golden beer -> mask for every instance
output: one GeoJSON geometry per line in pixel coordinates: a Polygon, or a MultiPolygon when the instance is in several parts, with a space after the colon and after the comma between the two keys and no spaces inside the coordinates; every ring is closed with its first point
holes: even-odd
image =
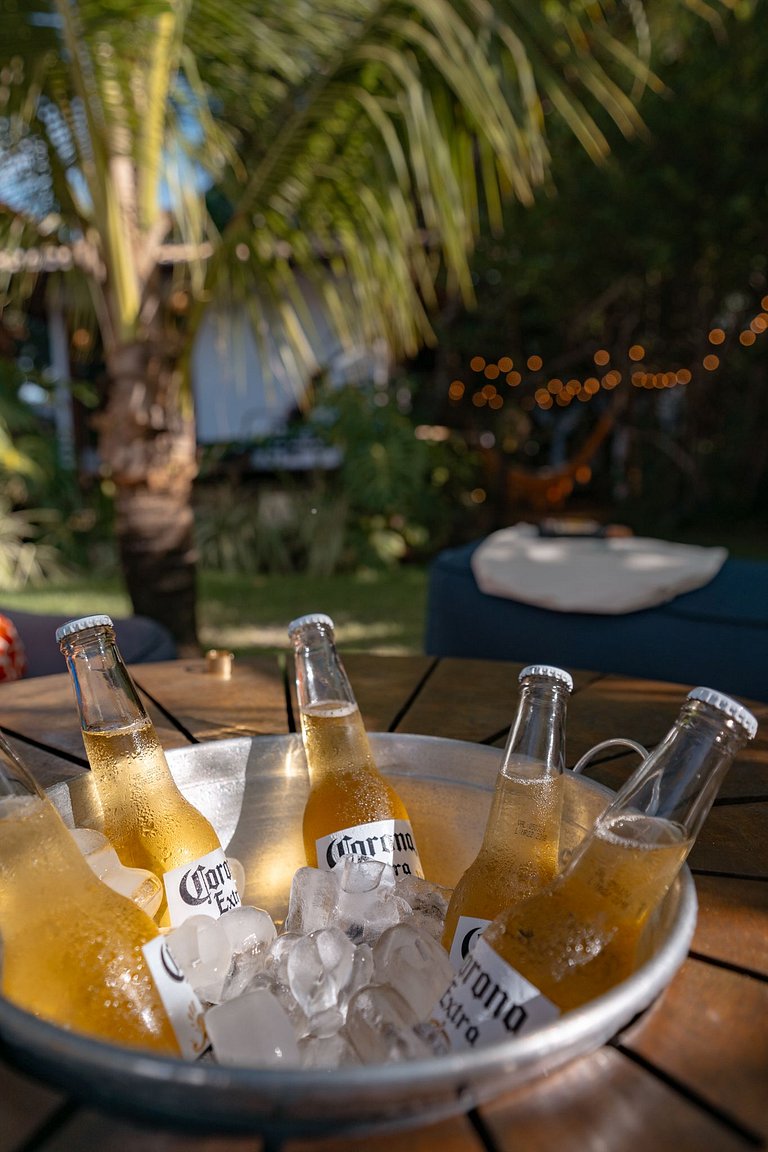
{"type": "Polygon", "coordinates": [[[562,776],[539,776],[527,778],[522,775],[507,776],[500,773],[497,779],[490,815],[480,852],[456,885],[447,909],[442,943],[450,953],[460,916],[492,921],[500,911],[548,884],[558,872],[559,841],[562,804],[562,776]]]}
{"type": "Polygon", "coordinates": [[[520,695],[516,714],[508,735],[480,851],[456,885],[447,910],[442,942],[455,968],[459,969],[480,932],[502,911],[549,883],[558,872],[567,708],[574,681],[568,672],[552,665],[528,665],[519,674],[520,695]]]}
{"type": "Polygon", "coordinates": [[[568,869],[553,884],[499,916],[483,933],[483,939],[500,957],[562,1011],[578,1007],[613,987],[633,973],[642,958],[639,950],[644,929],[683,864],[692,843],[677,824],[653,816],[626,814],[599,826],[568,869]]]}
{"type": "Polygon", "coordinates": [[[142,951],[143,946],[157,936],[157,927],[150,918],[131,901],[108,888],[92,872],[52,804],[36,795],[0,796],[0,919],[3,941],[2,994],[22,1008],[63,1027],[112,1042],[177,1055],[181,1050],[142,951]]]}
{"type": "Polygon", "coordinates": [[[395,791],[382,776],[375,765],[364,726],[357,705],[342,701],[305,706],[300,713],[305,751],[310,770],[310,789],[303,817],[303,834],[307,864],[318,867],[317,841],[337,831],[386,819],[409,821],[406,807],[395,791]]]}
{"type": "Polygon", "coordinates": [[[304,748],[309,771],[310,788],[303,818],[303,833],[307,865],[330,871],[354,857],[378,860],[392,866],[396,876],[413,875],[424,876],[405,804],[378,770],[355,697],[335,645],[333,620],[324,614],[312,614],[290,622],[288,630],[295,653],[295,679],[304,748]]]}
{"type": "MultiPolygon", "coordinates": [[[[83,739],[103,809],[104,831],[125,866],[149,869],[161,878],[164,874],[220,848],[220,842],[211,824],[181,793],[172,777],[154,726],[149,719],[140,719],[128,728],[103,731],[82,731],[83,739]]],[[[161,923],[167,922],[167,901],[165,897],[154,919],[161,923]]]]}
{"type": "Polygon", "coordinates": [[[142,703],[118,649],[111,619],[107,616],[92,616],[69,622],[56,631],[75,689],[84,744],[102,806],[104,817],[104,831],[125,866],[150,870],[163,881],[164,897],[154,917],[161,926],[176,926],[189,916],[200,912],[215,918],[241,902],[219,839],[209,821],[184,797],[174,781],[153,724],[142,703]]]}

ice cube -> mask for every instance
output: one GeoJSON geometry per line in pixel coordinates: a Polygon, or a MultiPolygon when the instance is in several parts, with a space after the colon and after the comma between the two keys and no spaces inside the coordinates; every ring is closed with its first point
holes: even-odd
{"type": "Polygon", "coordinates": [[[452,890],[412,875],[397,879],[397,895],[406,901],[413,913],[413,922],[420,930],[429,932],[435,939],[440,940],[443,934],[445,917],[452,890]]]}
{"type": "MultiPolygon", "coordinates": [[[[350,978],[353,967],[354,946],[342,931],[336,928],[327,928],[311,933],[295,942],[288,955],[287,964],[288,985],[298,1004],[311,1020],[332,1009],[339,1013],[339,999],[350,978]]],[[[323,1028],[327,1035],[328,1022],[324,1021],[323,1028]]],[[[337,1027],[344,1021],[342,1016],[337,1023],[337,1027]]]]}
{"type": "Polygon", "coordinates": [[[203,915],[193,915],[167,934],[167,944],[172,956],[201,1000],[209,1004],[220,1003],[232,960],[232,948],[220,921],[203,915]]]}
{"type": "Polygon", "coordinates": [[[372,985],[361,989],[353,996],[349,1004],[343,1035],[350,1043],[363,1064],[390,1063],[431,1056],[433,1051],[414,1030],[412,1025],[413,1015],[411,1009],[395,989],[385,985],[372,985]]]}
{"type": "Polygon", "coordinates": [[[357,990],[373,982],[374,976],[374,969],[373,952],[371,946],[366,944],[360,944],[355,947],[353,956],[352,971],[346,986],[342,991],[341,1004],[345,1013],[349,1000],[357,990]]]}
{"type": "Polygon", "coordinates": [[[302,867],[297,870],[292,881],[288,911],[284,925],[286,932],[305,934],[328,926],[338,898],[339,884],[335,874],[309,867],[302,867]]]}
{"type": "Polygon", "coordinates": [[[387,929],[379,938],[373,947],[374,979],[378,984],[388,984],[396,990],[412,1011],[412,1024],[424,1021],[455,975],[446,950],[428,933],[422,932],[409,921],[387,929]]]}
{"type": "Polygon", "coordinates": [[[288,980],[287,973],[287,967],[288,957],[293,947],[303,936],[297,932],[287,931],[280,934],[273,940],[268,949],[265,958],[265,970],[269,972],[277,982],[287,984],[288,980]]]}
{"type": "Polygon", "coordinates": [[[327,872],[306,867],[299,869],[294,876],[285,927],[289,931],[307,934],[328,927],[336,927],[342,930],[353,943],[372,943],[385,928],[413,915],[410,906],[398,895],[393,867],[385,863],[358,857],[347,857],[335,872],[327,872]]]}
{"type": "Polygon", "coordinates": [[[265,910],[246,905],[242,905],[223,913],[218,922],[220,927],[229,943],[232,952],[230,965],[222,990],[221,999],[230,999],[243,993],[249,986],[255,976],[264,968],[269,948],[278,933],[273,921],[265,910]]]}
{"type": "Polygon", "coordinates": [[[322,1037],[312,1034],[301,1037],[298,1042],[299,1053],[302,1067],[307,1068],[336,1068],[346,1065],[355,1065],[361,1063],[356,1053],[345,1036],[338,1032],[328,1037],[322,1037]]]}
{"type": "Polygon", "coordinates": [[[210,1008],[205,1016],[206,1029],[217,1061],[222,1064],[250,1067],[270,1067],[300,1064],[300,1057],[294,1030],[286,1013],[274,995],[265,988],[257,988],[237,998],[210,1008]]]}
{"type": "Polygon", "coordinates": [[[373,943],[386,928],[412,915],[410,906],[400,898],[396,885],[394,868],[388,864],[363,858],[348,857],[344,862],[340,878],[341,890],[331,922],[342,929],[354,943],[373,943]]]}
{"type": "Polygon", "coordinates": [[[124,866],[119,859],[115,850],[106,836],[97,830],[88,828],[73,828],[71,832],[92,870],[106,884],[115,891],[129,898],[153,918],[162,902],[164,893],[162,881],[152,871],[124,866]]]}
{"type": "Polygon", "coordinates": [[[339,877],[342,890],[349,894],[365,893],[377,890],[382,894],[387,891],[393,890],[396,882],[394,869],[387,863],[362,857],[355,857],[347,856],[343,862],[341,872],[339,877]]]}

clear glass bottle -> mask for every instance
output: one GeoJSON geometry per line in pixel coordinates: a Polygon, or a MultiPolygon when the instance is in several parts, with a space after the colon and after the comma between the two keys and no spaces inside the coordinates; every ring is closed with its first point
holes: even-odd
{"type": "Polygon", "coordinates": [[[111,618],[103,614],[72,621],[57,629],[56,636],[70,672],[79,711],[83,741],[102,807],[105,833],[124,865],[153,871],[164,883],[165,896],[154,918],[163,926],[176,926],[195,913],[217,917],[241,901],[219,838],[209,821],[182,794],[174,780],[154,726],[141,701],[117,645],[111,618]]]}
{"type": "Polygon", "coordinates": [[[0,733],[0,922],[2,926],[2,992],[8,999],[26,1011],[65,1028],[122,1045],[143,1048],[166,1054],[196,1056],[206,1047],[201,1005],[177,970],[171,980],[167,967],[175,968],[166,953],[156,923],[130,899],[113,891],[95,875],[50,799],[38,787],[4,737],[0,733]]]}
{"type": "Polygon", "coordinates": [[[352,854],[393,864],[397,875],[424,876],[405,804],[377,769],[356,700],[336,647],[333,620],[325,614],[311,614],[291,621],[287,630],[294,649],[296,686],[304,745],[310,776],[310,790],[303,817],[303,832],[307,864],[323,870],[332,870],[352,854]]]}
{"type": "Polygon", "coordinates": [[[595,998],[630,976],[641,960],[644,931],[683,864],[701,828],[734,755],[758,731],[755,717],[736,700],[703,686],[690,692],[672,729],[620,789],[563,870],[548,887],[501,913],[482,934],[435,1011],[433,1022],[450,1049],[461,1050],[527,1032],[595,998]]]}
{"type": "Polygon", "coordinates": [[[565,765],[565,739],[567,704],[574,684],[569,673],[546,664],[524,667],[519,676],[520,693],[517,713],[510,730],[496,782],[490,812],[479,853],[457,883],[447,909],[443,942],[455,968],[460,968],[475,939],[500,911],[549,883],[558,871],[560,827],[563,800],[562,775],[565,765]]]}

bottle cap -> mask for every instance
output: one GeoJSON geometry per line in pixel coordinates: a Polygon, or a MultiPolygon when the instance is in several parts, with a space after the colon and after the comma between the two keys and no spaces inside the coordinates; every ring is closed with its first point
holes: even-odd
{"type": "Polygon", "coordinates": [[[113,620],[107,615],[93,615],[70,621],[59,627],[55,632],[56,641],[59,642],[66,637],[80,632],[92,627],[113,626],[113,620]]]}
{"type": "Polygon", "coordinates": [[[571,675],[566,671],[560,668],[554,666],[540,665],[531,665],[524,668],[520,673],[518,678],[520,683],[526,677],[533,675],[553,680],[564,685],[570,693],[573,688],[573,681],[571,675]]]}
{"type": "Polygon", "coordinates": [[[334,623],[331,617],[322,613],[315,613],[302,616],[291,621],[288,626],[288,636],[290,637],[305,626],[311,624],[322,624],[334,631],[334,623]]]}
{"type": "Polygon", "coordinates": [[[705,687],[696,687],[689,693],[687,698],[705,703],[721,711],[745,729],[749,739],[753,739],[757,732],[758,723],[753,714],[736,700],[716,690],[705,687]]]}

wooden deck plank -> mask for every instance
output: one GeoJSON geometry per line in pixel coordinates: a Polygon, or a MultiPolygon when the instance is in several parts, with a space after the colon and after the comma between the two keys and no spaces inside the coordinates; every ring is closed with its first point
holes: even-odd
{"type": "Polygon", "coordinates": [[[35,1145],[35,1152],[94,1152],[98,1149],[107,1152],[208,1152],[262,1152],[264,1145],[260,1136],[208,1136],[150,1127],[106,1115],[100,1112],[80,1109],[59,1130],[48,1137],[41,1146],[35,1145]]]}
{"type": "Polygon", "coordinates": [[[768,1110],[765,1105],[768,1082],[768,982],[690,958],[651,1010],[621,1034],[621,1043],[674,1081],[683,1090],[694,1094],[760,1140],[768,1141],[768,1110]]]}
{"type": "Polygon", "coordinates": [[[46,1123],[61,1107],[65,1099],[61,1094],[35,1081],[0,1061],[0,1148],[0,1152],[11,1152],[31,1140],[42,1124],[46,1123]]]}
{"type": "Polygon", "coordinates": [[[451,739],[481,742],[490,740],[508,729],[516,711],[518,695],[518,676],[523,665],[515,663],[443,659],[437,665],[417,698],[402,718],[398,731],[418,734],[435,735],[451,739]]]}
{"type": "Polygon", "coordinates": [[[201,740],[224,739],[243,735],[285,734],[288,730],[283,673],[277,656],[267,655],[234,662],[231,678],[225,680],[208,673],[203,659],[177,661],[164,664],[146,664],[132,669],[138,686],[153,699],[195,738],[201,740]]]}
{"type": "Polygon", "coordinates": [[[418,1128],[410,1128],[401,1132],[369,1133],[348,1137],[326,1138],[308,1141],[288,1141],[281,1147],[281,1152],[359,1152],[363,1149],[367,1152],[433,1152],[437,1147],[442,1152],[486,1152],[485,1146],[480,1140],[467,1117],[460,1115],[452,1119],[418,1128]]]}
{"type": "Polygon", "coordinates": [[[551,1075],[481,1108],[480,1112],[497,1152],[581,1152],[606,1148],[613,1152],[630,1152],[650,1148],[657,1152],[692,1152],[701,1148],[711,1152],[746,1152],[754,1145],[619,1053],[605,1047],[593,1055],[579,1059],[551,1075]]]}
{"type": "MultiPolygon", "coordinates": [[[[0,686],[0,727],[7,733],[25,737],[37,745],[62,752],[80,761],[83,767],[87,765],[73,689],[67,676],[56,675],[12,682],[0,686]]],[[[175,747],[187,742],[164,714],[153,706],[151,701],[145,700],[148,712],[156,727],[162,743],[167,747],[175,747]]]]}
{"type": "Polygon", "coordinates": [[[596,743],[609,738],[620,737],[629,738],[650,749],[662,738],[675,720],[687,691],[679,685],[644,681],[636,679],[616,676],[603,676],[574,691],[568,714],[568,761],[571,766],[596,743]]]}
{"type": "Polygon", "coordinates": [[[689,863],[692,869],[709,872],[728,873],[745,877],[768,879],[768,800],[754,803],[716,805],[711,810],[689,856],[689,863]]]}
{"type": "Polygon", "coordinates": [[[695,880],[699,905],[696,931],[691,950],[708,958],[744,968],[768,977],[768,882],[696,875],[695,880]]]}
{"type": "MultiPolygon", "coordinates": [[[[406,701],[410,699],[435,663],[432,658],[420,656],[395,656],[384,658],[362,653],[352,653],[346,654],[342,653],[342,659],[366,727],[369,732],[386,732],[391,730],[406,701]]],[[[400,725],[398,730],[411,731],[407,728],[400,725]]]]}

